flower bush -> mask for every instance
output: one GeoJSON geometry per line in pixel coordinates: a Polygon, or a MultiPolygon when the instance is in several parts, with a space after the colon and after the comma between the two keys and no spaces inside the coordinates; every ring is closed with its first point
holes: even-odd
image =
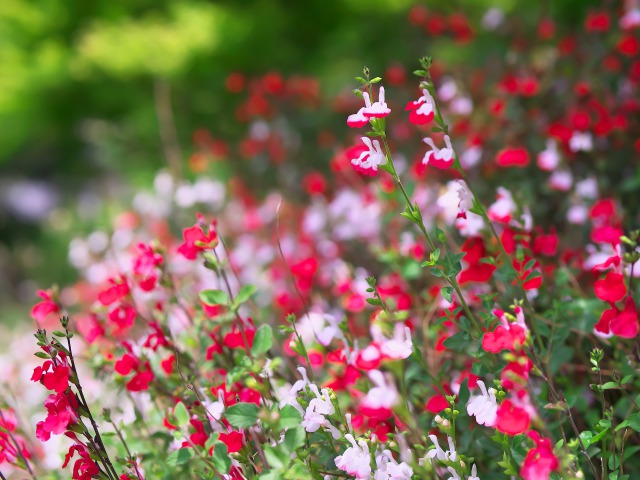
{"type": "MultiPolygon", "coordinates": [[[[36,359],[31,379],[48,392],[34,429],[43,446],[64,436],[64,462],[74,479],[228,478],[265,479],[560,479],[632,479],[640,473],[640,406],[636,278],[640,258],[637,202],[640,104],[638,100],[640,8],[630,2],[615,15],[606,10],[591,11],[578,38],[561,36],[550,19],[541,19],[531,46],[515,31],[511,61],[467,76],[447,72],[447,66],[422,57],[413,82],[398,65],[385,74],[387,88],[365,67],[352,100],[340,95],[333,107],[347,119],[342,132],[320,134],[317,147],[331,147],[330,171],[287,171],[286,157],[295,149],[295,134],[273,112],[302,100],[317,102],[317,91],[272,76],[253,83],[238,115],[253,122],[236,151],[259,166],[268,158],[291,190],[285,199],[277,189],[263,196],[238,177],[224,183],[206,176],[204,167],[229,146],[200,130],[190,164],[199,175],[190,183],[160,172],[152,191],[138,193],[132,209],[116,218],[112,235],[94,249],[96,237],[73,241],[69,255],[83,276],[75,286],[43,291],[31,314],[38,325],[36,359]]],[[[47,453],[31,440],[15,414],[16,404],[1,409],[0,461],[33,477],[61,478],[47,453]]],[[[471,41],[475,29],[458,15],[446,26],[461,45],[471,41]]],[[[446,28],[416,6],[409,20],[432,34],[446,28]]],[[[482,20],[490,31],[509,27],[493,9],[482,20]]]]}

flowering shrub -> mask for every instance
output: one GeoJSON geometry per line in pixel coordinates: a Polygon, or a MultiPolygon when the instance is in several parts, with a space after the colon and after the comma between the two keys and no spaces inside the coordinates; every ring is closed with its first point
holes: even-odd
{"type": "MultiPolygon", "coordinates": [[[[632,479],[639,474],[640,422],[635,278],[640,257],[637,207],[627,197],[638,184],[632,161],[638,157],[638,8],[631,5],[623,11],[614,30],[609,12],[591,12],[584,25],[585,39],[598,34],[603,71],[594,76],[559,77],[566,62],[581,62],[590,45],[568,37],[560,41],[552,59],[520,59],[483,88],[475,79],[466,84],[445,75],[446,67],[422,57],[415,84],[403,95],[398,75],[387,75],[398,90],[387,89],[365,67],[353,101],[336,102],[352,134],[331,160],[331,179],[319,172],[306,172],[300,182],[310,201],[286,202],[275,192],[261,199],[238,180],[225,184],[204,177],[178,184],[165,172],[156,177],[155,192],[138,195],[133,210],[116,219],[113,234],[102,249],[87,249],[79,239],[69,253],[84,277],[76,286],[40,292],[41,301],[32,309],[39,349],[31,378],[48,392],[34,435],[45,444],[64,436],[64,468],[69,466],[73,479],[220,478],[301,479],[535,479],[632,479]],[[176,236],[171,233],[173,222],[195,209],[202,211],[176,236]],[[93,378],[108,386],[98,398],[90,397],[93,378]]],[[[267,118],[255,123],[239,151],[254,159],[265,153],[276,164],[283,162],[285,141],[269,116],[268,88],[240,109],[243,114],[267,118]]],[[[12,408],[1,409],[0,465],[9,464],[36,478],[43,452],[29,444],[12,408]]],[[[201,132],[191,164],[198,166],[221,147],[201,132]]],[[[459,42],[468,42],[475,32],[458,16],[449,26],[459,42]]],[[[439,29],[435,18],[422,18],[420,8],[411,11],[410,20],[432,32],[439,29]]],[[[549,19],[543,19],[536,30],[541,41],[559,40],[549,19]]],[[[501,22],[486,14],[486,29],[499,28],[501,22]]]]}

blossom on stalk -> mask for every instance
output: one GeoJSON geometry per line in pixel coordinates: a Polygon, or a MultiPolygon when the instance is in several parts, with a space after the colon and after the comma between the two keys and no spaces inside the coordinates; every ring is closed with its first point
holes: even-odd
{"type": "Polygon", "coordinates": [[[454,153],[449,135],[444,135],[444,140],[446,147],[441,149],[435,146],[434,142],[430,137],[426,137],[422,140],[431,147],[431,150],[427,151],[424,156],[422,162],[425,166],[428,164],[440,169],[449,169],[453,163],[454,153]]]}
{"type": "Polygon", "coordinates": [[[325,427],[332,435],[334,439],[339,439],[341,436],[340,432],[336,429],[326,417],[335,413],[335,409],[329,395],[329,389],[323,388],[321,394],[315,384],[309,384],[309,389],[314,393],[315,397],[310,402],[305,412],[301,425],[307,432],[311,433],[316,431],[321,427],[325,427]]]}
{"type": "Polygon", "coordinates": [[[487,389],[483,381],[478,380],[477,383],[482,393],[481,395],[471,398],[467,405],[467,413],[471,416],[475,416],[477,423],[489,427],[495,426],[498,406],[495,394],[496,390],[492,388],[487,389]]]}
{"type": "Polygon", "coordinates": [[[37,423],[36,428],[36,437],[40,440],[44,442],[49,440],[51,434],[60,435],[64,433],[70,425],[78,422],[79,416],[78,412],[79,406],[75,394],[58,393],[49,395],[43,404],[47,410],[47,416],[45,420],[37,423]]]}
{"type": "Polygon", "coordinates": [[[505,400],[500,406],[497,411],[497,420],[495,425],[497,430],[512,436],[523,433],[528,430],[530,423],[530,417],[525,409],[517,406],[510,400],[505,400]]]}
{"type": "Polygon", "coordinates": [[[370,465],[371,459],[368,445],[364,439],[359,439],[357,444],[352,434],[349,433],[344,436],[352,446],[346,449],[343,454],[336,457],[334,461],[336,467],[359,479],[369,478],[371,474],[371,467],[370,465]]]}
{"type": "Polygon", "coordinates": [[[558,468],[559,464],[558,458],[553,454],[553,447],[549,439],[541,437],[536,431],[531,431],[526,434],[536,443],[536,447],[528,451],[520,470],[520,475],[526,480],[548,480],[550,473],[558,468]]]}
{"type": "Polygon", "coordinates": [[[449,450],[446,451],[441,448],[435,435],[431,434],[428,437],[432,442],[435,448],[428,451],[426,455],[426,459],[432,460],[435,458],[441,461],[456,461],[457,457],[457,454],[453,440],[450,436],[447,436],[448,446],[449,444],[449,450]]]}
{"type": "Polygon", "coordinates": [[[423,89],[423,95],[416,100],[408,102],[405,108],[405,111],[410,111],[409,116],[409,121],[415,125],[423,125],[427,124],[433,120],[435,113],[435,101],[427,90],[423,89]]]}
{"type": "Polygon", "coordinates": [[[384,449],[380,454],[376,454],[376,470],[374,473],[374,480],[411,480],[413,473],[413,469],[405,462],[398,463],[393,457],[391,453],[388,449],[384,449]]]}
{"type": "Polygon", "coordinates": [[[413,351],[413,345],[411,335],[411,330],[401,322],[397,322],[394,327],[393,337],[389,339],[383,335],[381,327],[377,324],[373,324],[370,329],[372,337],[377,344],[380,352],[385,357],[393,360],[409,358],[413,351]]]}
{"type": "Polygon", "coordinates": [[[352,128],[360,128],[367,124],[371,118],[382,118],[389,115],[390,111],[385,101],[385,94],[384,87],[380,85],[379,92],[378,101],[372,104],[368,91],[362,92],[362,95],[366,106],[360,108],[358,112],[349,116],[347,120],[347,125],[352,128]]]}
{"type": "Polygon", "coordinates": [[[364,175],[374,176],[377,175],[378,167],[386,163],[386,156],[383,152],[379,140],[372,140],[368,137],[360,137],[364,145],[357,146],[352,148],[347,151],[347,155],[354,169],[358,172],[364,175]]]}

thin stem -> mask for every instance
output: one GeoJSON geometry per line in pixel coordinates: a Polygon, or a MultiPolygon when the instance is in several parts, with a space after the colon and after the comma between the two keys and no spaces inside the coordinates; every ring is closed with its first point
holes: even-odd
{"type": "Polygon", "coordinates": [[[65,324],[65,329],[69,353],[72,369],[78,381],[76,385],[79,394],[84,407],[86,410],[94,431],[97,442],[105,457],[104,460],[109,476],[113,475],[117,480],[118,475],[111,462],[99,432],[97,424],[92,414],[83,392],[78,373],[75,363],[68,329],[65,324]]]}
{"type": "MultiPolygon", "coordinates": [[[[234,303],[234,296],[227,276],[225,270],[221,267],[221,263],[220,258],[218,254],[215,250],[215,248],[211,248],[212,251],[217,261],[218,265],[216,270],[222,279],[225,285],[231,302],[234,303]]],[[[236,320],[238,324],[243,341],[246,352],[249,358],[254,359],[251,353],[251,349],[246,333],[244,323],[241,318],[236,309],[234,309],[236,320]]]]}
{"type": "MultiPolygon", "coordinates": [[[[38,480],[34,473],[27,458],[25,457],[19,444],[12,432],[6,427],[7,436],[8,435],[15,448],[17,453],[24,463],[26,468],[30,475],[33,480],[38,480]]],[[[2,420],[3,424],[7,425],[7,423],[1,409],[0,410],[0,417],[2,420]]]]}
{"type": "MultiPolygon", "coordinates": [[[[415,209],[408,194],[395,168],[388,143],[385,135],[381,135],[385,149],[385,153],[387,160],[387,165],[391,168],[391,173],[394,178],[404,197],[408,208],[412,210],[415,209]]],[[[466,315],[472,323],[475,329],[480,333],[482,333],[482,328],[468,306],[457,281],[455,278],[445,277],[446,280],[455,291],[466,315]]],[[[425,224],[421,217],[415,221],[433,252],[436,250],[436,246],[427,231],[425,224]]],[[[446,245],[444,245],[445,249],[446,252],[446,245]]]]}

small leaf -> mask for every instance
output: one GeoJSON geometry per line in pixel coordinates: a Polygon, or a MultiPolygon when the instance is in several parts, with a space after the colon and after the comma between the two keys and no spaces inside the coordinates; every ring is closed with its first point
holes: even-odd
{"type": "Polygon", "coordinates": [[[228,449],[227,445],[222,442],[216,442],[212,458],[215,467],[219,473],[226,474],[230,471],[231,465],[231,460],[228,453],[228,449]]]}
{"type": "Polygon", "coordinates": [[[255,285],[244,285],[237,294],[235,298],[235,305],[239,305],[245,302],[255,293],[256,289],[255,285]]]}
{"type": "Polygon", "coordinates": [[[298,448],[304,444],[305,440],[305,431],[302,427],[298,426],[290,429],[285,433],[285,438],[283,444],[286,448],[289,454],[295,452],[298,448]]]}
{"type": "Polygon", "coordinates": [[[39,358],[44,359],[50,359],[50,355],[44,352],[39,351],[34,354],[34,355],[39,358]]]}
{"type": "Polygon", "coordinates": [[[280,417],[278,425],[280,429],[291,428],[300,425],[302,418],[299,412],[291,405],[285,405],[280,411],[280,417]]]}
{"type": "Polygon", "coordinates": [[[443,297],[447,302],[451,303],[452,299],[453,287],[444,287],[441,289],[441,293],[443,297]]]}
{"type": "Polygon", "coordinates": [[[200,300],[204,303],[208,305],[228,305],[228,297],[226,293],[220,290],[204,290],[199,293],[200,300]]]}
{"type": "Polygon", "coordinates": [[[371,305],[378,306],[382,305],[381,304],[380,300],[376,298],[367,298],[366,301],[368,303],[371,305]]]}
{"type": "Polygon", "coordinates": [[[226,408],[225,417],[232,426],[239,428],[247,428],[251,426],[256,422],[258,413],[258,406],[252,403],[241,402],[226,408]]]}
{"type": "Polygon", "coordinates": [[[174,415],[176,418],[178,424],[177,426],[181,427],[185,425],[189,422],[190,416],[188,411],[186,407],[183,402],[178,402],[174,409],[174,415]]]}
{"type": "Polygon", "coordinates": [[[273,344],[273,335],[272,328],[268,325],[264,324],[256,332],[254,337],[253,344],[251,351],[252,355],[257,356],[267,352],[271,348],[273,344]]]}
{"type": "Polygon", "coordinates": [[[192,457],[194,453],[193,449],[189,448],[181,448],[174,451],[167,456],[166,462],[168,466],[177,466],[186,464],[192,457]]]}

